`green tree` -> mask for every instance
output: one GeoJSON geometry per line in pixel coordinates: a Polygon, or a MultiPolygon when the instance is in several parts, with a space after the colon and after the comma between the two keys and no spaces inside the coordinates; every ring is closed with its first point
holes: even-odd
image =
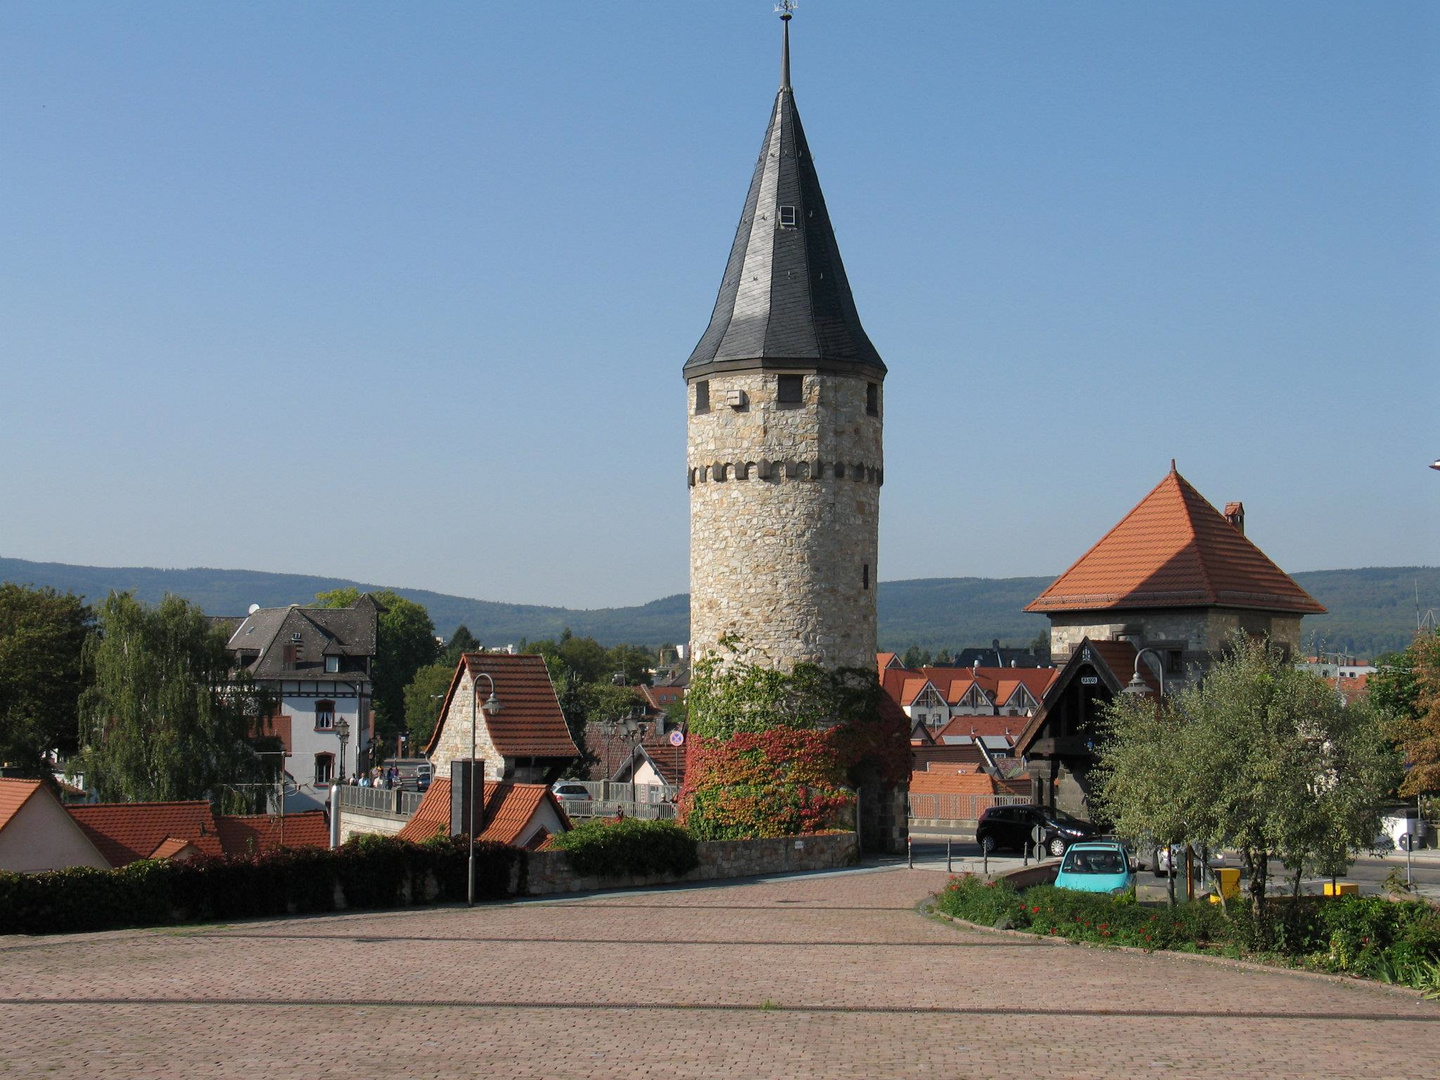
{"type": "Polygon", "coordinates": [[[84,664],[91,681],[81,698],[82,765],[87,783],[103,800],[152,801],[203,799],[231,805],[225,794],[242,785],[263,783],[268,773],[251,744],[269,704],[244,677],[232,677],[224,632],[211,629],[201,610],[170,594],[156,607],[145,606],[128,593],[112,593],[97,611],[99,629],[85,641],[84,664]]]}
{"type": "Polygon", "coordinates": [[[444,698],[454,674],[455,665],[439,663],[420,667],[404,692],[405,714],[405,726],[408,731],[413,751],[418,752],[429,742],[440,714],[444,698]]]}
{"type": "Polygon", "coordinates": [[[459,662],[460,658],[464,653],[480,651],[482,645],[465,624],[461,624],[454,632],[444,649],[439,662],[449,668],[452,672],[459,662]]]}
{"type": "Polygon", "coordinates": [[[1380,668],[1368,681],[1368,699],[1386,718],[1387,730],[1398,745],[1408,769],[1398,791],[1403,796],[1432,795],[1440,791],[1440,635],[1419,635],[1405,652],[1386,658],[1376,666],[1380,668]]]}
{"type": "MultiPolygon", "coordinates": [[[[371,673],[376,726],[380,735],[391,738],[404,728],[406,721],[405,690],[420,668],[436,661],[438,652],[434,626],[425,607],[390,590],[381,590],[370,595],[380,606],[377,631],[377,654],[371,673]]],[[[335,608],[352,606],[359,598],[359,592],[351,586],[316,594],[317,606],[335,608]]]]}
{"type": "Polygon", "coordinates": [[[626,684],[631,686],[651,685],[653,681],[653,674],[652,670],[656,663],[656,655],[649,650],[636,645],[619,645],[609,651],[606,664],[612,674],[621,674],[626,684]]]}
{"type": "Polygon", "coordinates": [[[1385,796],[1398,778],[1399,764],[1372,709],[1360,701],[1346,706],[1322,679],[1298,670],[1265,642],[1236,637],[1199,686],[1183,688],[1159,703],[1122,698],[1108,708],[1097,773],[1096,804],[1123,837],[1238,847],[1246,867],[1256,926],[1264,929],[1269,856],[1278,856],[1297,881],[1307,864],[1326,873],[1339,873],[1376,835],[1385,796]]]}
{"type": "Polygon", "coordinates": [[[48,774],[46,756],[53,750],[67,756],[78,746],[78,701],[82,686],[81,657],[85,639],[92,625],[91,613],[80,597],[46,588],[33,589],[6,582],[0,585],[0,762],[26,776],[39,777],[48,774]]]}

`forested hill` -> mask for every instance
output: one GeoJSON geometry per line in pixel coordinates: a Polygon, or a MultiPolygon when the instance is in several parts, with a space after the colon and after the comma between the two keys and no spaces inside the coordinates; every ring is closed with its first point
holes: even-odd
{"type": "MultiPolygon", "coordinates": [[[[930,650],[985,645],[997,638],[1008,644],[1026,644],[1047,625],[1043,616],[1025,615],[1021,609],[1051,582],[1051,577],[1016,578],[939,578],[884,582],[879,585],[880,647],[900,650],[914,643],[930,650]]],[[[212,569],[101,568],[0,558],[0,580],[72,591],[97,601],[113,590],[133,589],[140,599],[155,603],[167,592],[186,597],[210,614],[241,614],[253,603],[268,607],[310,602],[318,592],[350,585],[365,590],[389,587],[328,577],[212,569]]],[[[439,632],[446,635],[463,622],[488,646],[557,636],[566,628],[609,645],[624,643],[652,645],[686,640],[688,629],[688,595],[676,594],[640,606],[589,610],[499,603],[398,587],[394,591],[427,606],[439,632]]],[[[1417,586],[1422,609],[1440,608],[1440,567],[1410,567],[1319,571],[1293,574],[1299,584],[1330,609],[1329,615],[1305,618],[1306,641],[1319,637],[1326,647],[1368,656],[1407,645],[1414,631],[1417,586]]]]}

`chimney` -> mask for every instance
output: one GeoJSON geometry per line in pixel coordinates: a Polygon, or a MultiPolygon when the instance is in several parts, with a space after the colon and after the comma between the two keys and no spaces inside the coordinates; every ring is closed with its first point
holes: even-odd
{"type": "Polygon", "coordinates": [[[1224,509],[1224,517],[1242,536],[1245,532],[1245,513],[1243,502],[1236,501],[1227,503],[1224,509]]]}

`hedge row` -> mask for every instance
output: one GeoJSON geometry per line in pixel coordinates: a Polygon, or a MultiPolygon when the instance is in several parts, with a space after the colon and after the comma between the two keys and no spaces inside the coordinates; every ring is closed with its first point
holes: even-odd
{"type": "Polygon", "coordinates": [[[634,876],[653,876],[670,873],[679,877],[700,864],[696,840],[683,828],[671,822],[630,818],[616,821],[595,821],[577,826],[568,832],[554,836],[551,846],[564,852],[571,867],[582,876],[629,875],[634,876]]]}
{"type": "Polygon", "coordinates": [[[1359,975],[1431,991],[1440,991],[1440,911],[1420,900],[1394,902],[1379,896],[1273,898],[1267,906],[1267,926],[1257,926],[1247,904],[1232,904],[1229,914],[1205,900],[1165,907],[1136,904],[1132,893],[1114,897],[1039,885],[1018,893],[1004,878],[990,883],[970,874],[953,878],[937,899],[937,909],[968,921],[1084,941],[1180,951],[1208,951],[1260,959],[1281,958],[1315,970],[1359,975]]]}
{"type": "MultiPolygon", "coordinates": [[[[361,836],[334,850],[313,848],[289,849],[259,855],[194,859],[186,862],[142,860],[112,871],[80,867],[33,875],[0,872],[0,934],[48,934],[363,909],[464,900],[467,892],[467,845],[464,837],[439,837],[417,844],[389,837],[361,836]]],[[[525,852],[498,844],[480,843],[476,845],[476,894],[486,900],[508,896],[514,882],[524,888],[525,852]]]]}

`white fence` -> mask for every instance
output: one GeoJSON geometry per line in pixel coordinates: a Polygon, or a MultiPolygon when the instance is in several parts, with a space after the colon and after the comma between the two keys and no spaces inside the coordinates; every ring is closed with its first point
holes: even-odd
{"type": "Polygon", "coordinates": [[[1031,801],[1027,796],[1012,795],[945,794],[909,794],[908,799],[909,807],[908,816],[912,820],[961,821],[976,821],[984,811],[996,806],[1019,805],[1027,804],[1031,801]]]}

